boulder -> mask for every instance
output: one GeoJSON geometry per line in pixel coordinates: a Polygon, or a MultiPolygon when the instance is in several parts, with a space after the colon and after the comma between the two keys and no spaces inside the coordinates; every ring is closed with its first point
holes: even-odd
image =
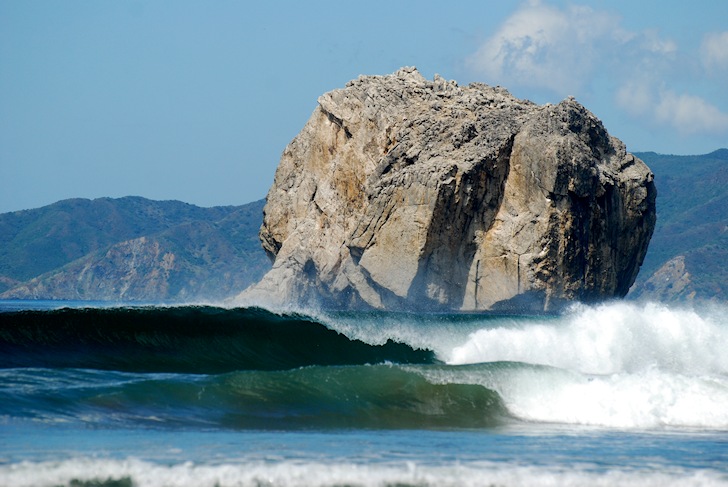
{"type": "Polygon", "coordinates": [[[627,152],[623,143],[608,134],[601,122],[573,98],[542,106],[516,98],[502,88],[478,83],[462,86],[437,76],[429,82],[414,68],[404,68],[389,76],[362,76],[342,88],[322,95],[309,121],[285,149],[267,197],[260,236],[264,249],[275,262],[265,277],[238,297],[238,303],[414,310],[469,310],[509,309],[550,310],[569,300],[591,301],[624,296],[636,278],[654,228],[656,192],[651,171],[642,161],[627,152]]]}

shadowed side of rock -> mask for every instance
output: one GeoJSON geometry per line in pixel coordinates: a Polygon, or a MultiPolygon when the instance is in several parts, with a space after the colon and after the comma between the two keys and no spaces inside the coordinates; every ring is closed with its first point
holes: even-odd
{"type": "MultiPolygon", "coordinates": [[[[478,290],[474,275],[465,308],[506,307],[511,298],[526,293],[538,296],[540,304],[547,309],[552,300],[572,300],[589,301],[624,296],[637,275],[654,227],[656,194],[651,174],[644,164],[626,151],[622,143],[609,135],[597,118],[570,98],[557,105],[545,107],[523,126],[516,137],[510,157],[510,167],[503,202],[494,225],[485,236],[474,264],[480,267],[478,290]]],[[[515,305],[521,306],[524,299],[516,299],[515,305]]]]}
{"type": "Polygon", "coordinates": [[[623,144],[608,134],[599,120],[571,98],[557,105],[540,106],[515,98],[503,89],[476,84],[463,87],[436,76],[432,82],[425,79],[413,68],[404,68],[392,75],[359,77],[343,89],[324,94],[306,126],[285,150],[267,198],[260,235],[266,252],[274,259],[273,269],[260,282],[239,296],[239,301],[276,305],[314,304],[341,308],[364,307],[391,309],[480,310],[521,306],[527,301],[530,308],[547,309],[564,300],[593,300],[625,295],[636,276],[655,223],[653,175],[640,160],[627,153],[623,144]]]}

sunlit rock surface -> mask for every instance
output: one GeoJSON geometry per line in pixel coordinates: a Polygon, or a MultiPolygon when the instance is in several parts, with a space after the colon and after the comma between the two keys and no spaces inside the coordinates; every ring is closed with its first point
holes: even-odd
{"type": "Polygon", "coordinates": [[[608,134],[600,121],[573,98],[545,107],[515,98],[503,88],[477,84],[465,86],[437,77],[429,82],[415,68],[404,68],[389,76],[363,76],[321,97],[309,121],[284,151],[266,202],[260,236],[267,253],[274,259],[273,267],[261,282],[239,295],[238,301],[277,305],[318,305],[331,307],[429,310],[550,309],[570,300],[592,301],[625,295],[635,279],[655,225],[655,192],[651,170],[627,151],[623,143],[608,134]]]}

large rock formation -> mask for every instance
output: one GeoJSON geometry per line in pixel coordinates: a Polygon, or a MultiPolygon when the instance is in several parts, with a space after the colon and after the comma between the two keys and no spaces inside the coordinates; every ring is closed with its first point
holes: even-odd
{"type": "Polygon", "coordinates": [[[652,174],[644,163],[627,152],[622,142],[609,135],[599,120],[572,98],[544,107],[514,97],[505,90],[476,83],[464,87],[437,76],[429,82],[414,68],[404,68],[389,76],[364,76],[320,97],[315,111],[299,135],[285,149],[268,195],[260,235],[265,250],[276,262],[261,282],[240,295],[240,301],[256,301],[272,305],[297,304],[394,309],[480,310],[522,306],[547,310],[566,299],[588,301],[626,295],[638,272],[655,224],[655,191],[652,174]]]}

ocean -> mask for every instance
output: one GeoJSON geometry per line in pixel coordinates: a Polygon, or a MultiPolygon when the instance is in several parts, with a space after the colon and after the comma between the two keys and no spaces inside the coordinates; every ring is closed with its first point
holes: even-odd
{"type": "Polygon", "coordinates": [[[431,314],[376,312],[270,311],[260,308],[227,308],[216,306],[131,306],[97,303],[0,301],[0,486],[97,487],[172,486],[728,486],[728,307],[721,305],[682,308],[653,303],[614,302],[596,305],[575,305],[557,315],[431,314]]]}

